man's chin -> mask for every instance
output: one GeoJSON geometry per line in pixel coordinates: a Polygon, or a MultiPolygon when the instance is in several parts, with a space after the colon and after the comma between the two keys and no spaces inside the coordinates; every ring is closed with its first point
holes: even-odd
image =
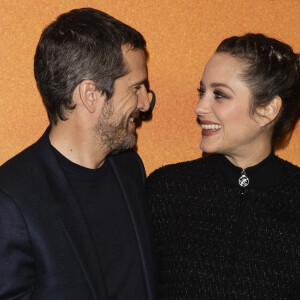
{"type": "Polygon", "coordinates": [[[115,148],[111,150],[110,155],[116,155],[129,150],[133,148],[136,142],[136,136],[137,135],[133,134],[129,137],[127,137],[127,139],[123,141],[123,143],[119,145],[115,148]]]}

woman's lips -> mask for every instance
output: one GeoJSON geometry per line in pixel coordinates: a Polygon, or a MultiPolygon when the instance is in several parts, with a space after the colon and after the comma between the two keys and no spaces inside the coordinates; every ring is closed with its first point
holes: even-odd
{"type": "Polygon", "coordinates": [[[220,126],[222,125],[216,124],[201,124],[201,128],[207,130],[214,130],[223,128],[220,126]]]}
{"type": "Polygon", "coordinates": [[[221,129],[223,127],[220,124],[205,120],[200,120],[200,122],[202,130],[202,135],[207,136],[213,135],[217,133],[217,131],[221,129]]]}

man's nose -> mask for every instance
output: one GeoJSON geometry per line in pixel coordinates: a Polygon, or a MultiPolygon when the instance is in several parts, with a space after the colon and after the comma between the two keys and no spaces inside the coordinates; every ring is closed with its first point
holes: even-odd
{"type": "Polygon", "coordinates": [[[150,101],[148,95],[148,93],[146,87],[142,87],[142,88],[138,97],[138,104],[137,108],[141,111],[144,112],[148,111],[150,107],[150,101]]]}

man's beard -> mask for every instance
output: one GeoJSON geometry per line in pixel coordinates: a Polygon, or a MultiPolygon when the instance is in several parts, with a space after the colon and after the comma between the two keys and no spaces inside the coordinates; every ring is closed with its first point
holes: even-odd
{"type": "Polygon", "coordinates": [[[94,132],[101,148],[106,148],[111,155],[115,155],[124,151],[130,149],[134,146],[136,140],[136,136],[135,132],[130,132],[128,128],[129,117],[135,117],[139,115],[139,110],[135,111],[128,117],[115,114],[111,103],[108,101],[103,109],[102,115],[99,117],[98,122],[94,129],[94,132]]]}

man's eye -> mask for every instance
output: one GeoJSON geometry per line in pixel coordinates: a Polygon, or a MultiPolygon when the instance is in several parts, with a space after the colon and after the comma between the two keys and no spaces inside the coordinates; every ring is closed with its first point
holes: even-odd
{"type": "Polygon", "coordinates": [[[141,89],[141,85],[137,85],[139,86],[135,86],[135,91],[139,91],[141,89]]]}

